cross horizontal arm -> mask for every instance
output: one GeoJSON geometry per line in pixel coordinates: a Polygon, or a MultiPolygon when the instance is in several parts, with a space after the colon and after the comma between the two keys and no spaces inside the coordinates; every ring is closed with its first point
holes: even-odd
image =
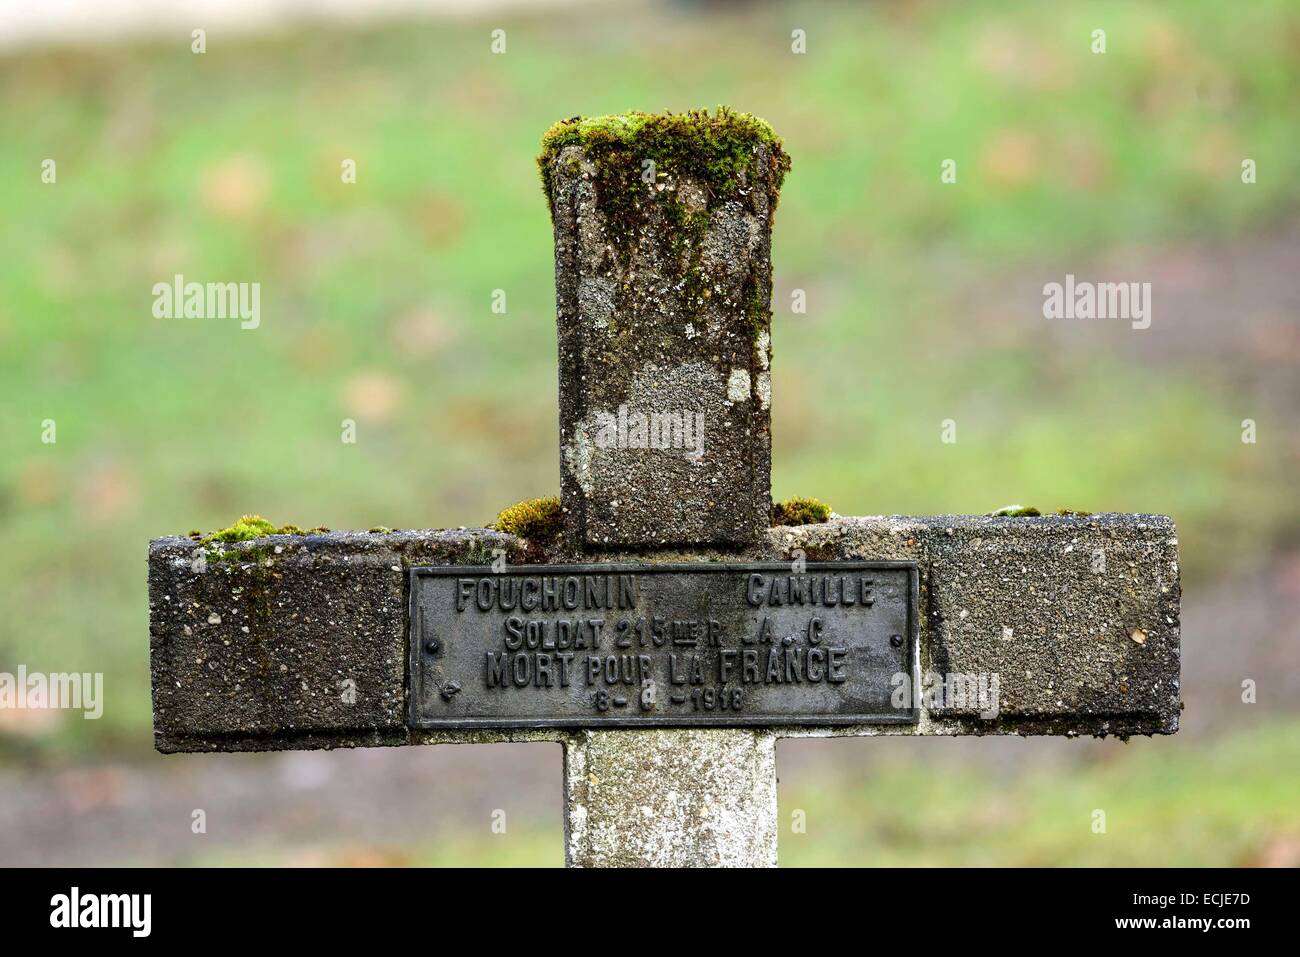
{"type": "MultiPolygon", "coordinates": [[[[923,685],[916,689],[917,723],[770,729],[779,736],[818,734],[1151,734],[1176,732],[1179,718],[1179,585],[1176,531],[1168,517],[1107,514],[1082,517],[996,518],[964,516],[843,518],[820,524],[770,530],[759,544],[742,552],[701,552],[696,559],[807,561],[871,558],[916,561],[921,571],[919,669],[923,685]],[[974,692],[991,690],[996,675],[995,709],[974,692]]],[[[475,741],[569,740],[567,729],[411,730],[407,696],[409,567],[492,563],[494,549],[507,561],[569,562],[584,558],[484,528],[455,530],[270,536],[212,551],[182,537],[153,541],[149,555],[151,661],[156,745],[161,752],[266,750],[475,741]]]]}

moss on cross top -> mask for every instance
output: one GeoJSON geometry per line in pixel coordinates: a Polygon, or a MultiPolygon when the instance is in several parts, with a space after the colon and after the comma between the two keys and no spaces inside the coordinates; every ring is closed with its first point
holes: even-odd
{"type": "Polygon", "coordinates": [[[770,123],[758,117],[720,105],[714,112],[702,109],[679,113],[646,113],[638,111],[592,118],[575,117],[557,122],[543,135],[538,163],[549,204],[552,198],[548,170],[563,148],[580,145],[598,167],[618,166],[625,175],[642,176],[644,159],[653,161],[657,171],[690,176],[701,181],[716,196],[735,190],[745,170],[752,169],[758,148],[765,145],[771,166],[768,189],[773,208],[786,172],[790,169],[790,160],[770,123]]]}

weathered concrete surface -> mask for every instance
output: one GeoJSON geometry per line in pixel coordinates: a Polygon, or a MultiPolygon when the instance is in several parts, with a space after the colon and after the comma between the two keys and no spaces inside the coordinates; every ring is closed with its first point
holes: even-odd
{"type": "MultiPolygon", "coordinates": [[[[986,721],[969,708],[923,706],[920,724],[829,729],[774,728],[778,737],[817,734],[1147,734],[1176,732],[1179,712],[1179,586],[1176,531],[1166,516],[1109,514],[1075,518],[988,518],[967,516],[846,518],[823,524],[770,530],[764,542],[739,551],[657,552],[654,560],[721,559],[912,559],[921,563],[921,671],[1000,675],[998,717],[986,721]]],[[[487,529],[277,536],[226,547],[226,556],[195,566],[196,543],[182,537],[152,542],[149,557],[151,661],[156,745],[162,751],[241,750],[432,743],[449,740],[566,740],[563,731],[412,732],[406,728],[407,565],[488,564],[493,548],[505,548],[512,563],[522,563],[526,554],[520,540],[487,529]]],[[[542,550],[537,561],[641,559],[635,553],[586,555],[542,550]]]]}
{"type": "Polygon", "coordinates": [[[860,558],[917,560],[921,566],[921,671],[939,674],[999,675],[999,709],[995,720],[979,718],[976,707],[923,707],[920,725],[907,729],[881,729],[886,733],[945,734],[988,733],[1125,735],[1177,732],[1180,708],[1180,585],[1176,528],[1167,516],[1135,514],[1102,514],[1080,517],[1001,518],[958,516],[847,518],[824,524],[773,530],[773,542],[787,558],[799,550],[809,561],[860,558]]]}
{"type": "Polygon", "coordinates": [[[570,866],[769,867],[777,864],[777,800],[774,734],[740,729],[655,730],[578,732],[565,740],[565,823],[566,863],[570,866]]]}
{"type": "Polygon", "coordinates": [[[406,729],[407,589],[405,568],[411,564],[490,563],[492,548],[519,549],[517,540],[486,529],[468,532],[335,533],[303,536],[277,535],[238,544],[203,547],[185,537],[152,541],[149,553],[150,640],[155,742],[161,751],[269,749],[408,743],[413,739],[406,729]]]}
{"type": "Polygon", "coordinates": [[[727,190],[680,172],[653,151],[620,155],[624,170],[576,145],[563,148],[547,166],[554,228],[559,355],[562,500],[572,538],[586,548],[750,544],[763,536],[770,520],[770,365],[771,227],[780,170],[769,143],[754,142],[751,163],[727,190]],[[688,448],[649,448],[601,442],[601,423],[622,413],[627,416],[684,416],[688,448]],[[641,182],[643,159],[662,161],[653,183],[641,182]],[[702,425],[702,442],[695,441],[695,425],[702,425]]]}

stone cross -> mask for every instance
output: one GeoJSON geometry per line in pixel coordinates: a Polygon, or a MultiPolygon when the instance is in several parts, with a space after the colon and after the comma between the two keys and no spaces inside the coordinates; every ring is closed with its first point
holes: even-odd
{"type": "Polygon", "coordinates": [[[769,125],[723,108],[714,114],[630,115],[558,123],[546,134],[539,163],[554,225],[560,377],[561,500],[507,511],[494,529],[305,533],[244,523],[232,535],[155,540],[149,550],[150,637],[155,741],[160,752],[233,751],[472,742],[559,741],[564,749],[566,861],[571,865],[774,865],[777,847],[775,740],[797,736],[1010,734],[1119,735],[1173,733],[1179,718],[1179,576],[1176,532],[1170,518],[1154,515],[840,517],[774,526],[770,488],[770,228],[788,159],[769,125]]]}

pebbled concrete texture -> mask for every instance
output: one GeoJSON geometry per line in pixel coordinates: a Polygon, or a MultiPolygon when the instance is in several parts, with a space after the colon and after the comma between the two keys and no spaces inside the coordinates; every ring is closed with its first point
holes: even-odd
{"type": "Polygon", "coordinates": [[[770,325],[772,208],[768,188],[773,164],[767,145],[758,145],[749,171],[730,192],[716,195],[688,176],[660,173],[655,184],[640,187],[633,205],[623,195],[601,195],[596,162],[578,145],[562,149],[545,172],[551,185],[555,249],[560,390],[561,496],[571,537],[584,548],[742,545],[761,540],[770,521],[770,325]],[[618,416],[622,409],[628,416],[685,415],[687,448],[638,447],[632,442],[609,443],[601,438],[601,416],[618,416]],[[684,241],[680,221],[682,215],[703,217],[700,236],[684,241]]]}
{"type": "Polygon", "coordinates": [[[1166,515],[1099,514],[1032,518],[957,516],[844,518],[824,524],[774,530],[773,539],[785,558],[800,550],[808,561],[859,558],[917,560],[921,567],[921,672],[999,676],[999,707],[996,719],[980,719],[977,707],[923,706],[921,723],[905,733],[932,734],[988,733],[1121,735],[1177,732],[1180,708],[1180,586],[1176,527],[1166,515]]]}
{"type": "Polygon", "coordinates": [[[202,547],[186,537],[152,541],[149,552],[150,643],[155,742],[161,751],[273,749],[407,743],[411,738],[406,729],[407,587],[405,570],[410,564],[488,563],[495,547],[519,557],[519,541],[492,530],[376,534],[352,532],[301,536],[277,535],[232,545],[202,547]]]}
{"type": "Polygon", "coordinates": [[[568,866],[769,867],[777,864],[777,796],[774,734],[741,729],[638,730],[577,732],[565,741],[565,852],[568,866]]]}

